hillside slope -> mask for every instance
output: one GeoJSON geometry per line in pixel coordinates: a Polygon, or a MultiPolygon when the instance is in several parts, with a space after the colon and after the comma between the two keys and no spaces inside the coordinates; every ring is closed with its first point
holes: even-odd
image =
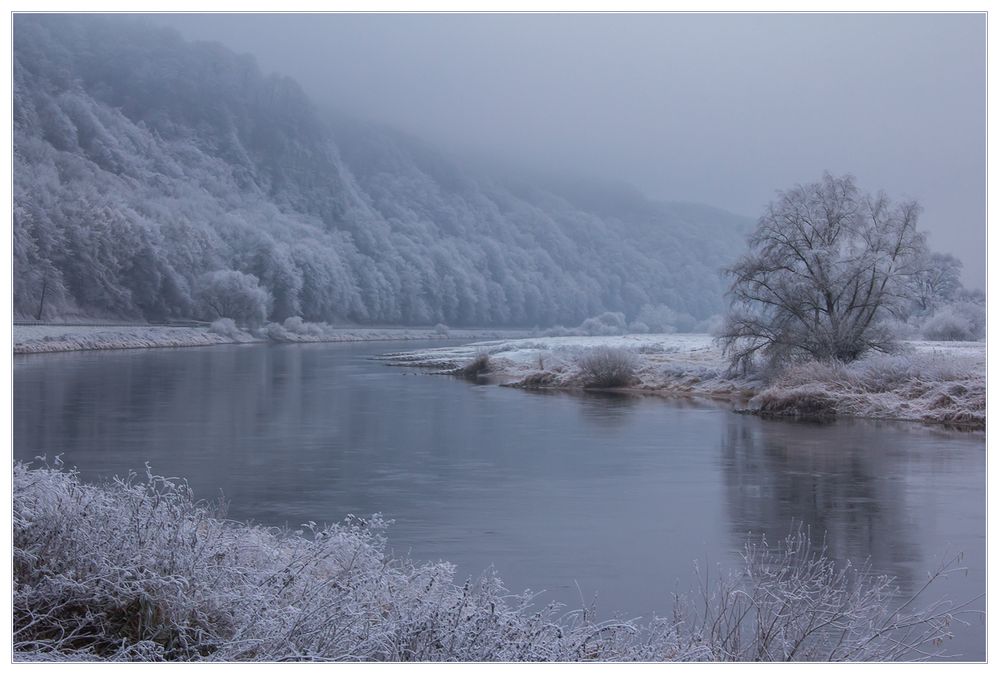
{"type": "Polygon", "coordinates": [[[14,18],[14,149],[13,222],[15,314],[22,317],[82,315],[158,320],[199,315],[194,289],[205,272],[231,269],[256,276],[273,297],[269,318],[378,323],[477,325],[570,325],[603,311],[621,311],[631,320],[647,305],[663,305],[701,319],[721,310],[723,282],[717,271],[738,254],[747,219],[699,205],[655,203],[630,190],[608,186],[546,184],[472,171],[401,133],[319,112],[291,78],[262,74],[251,57],[237,55],[216,44],[184,42],[177,33],[116,17],[23,15],[14,18]]]}

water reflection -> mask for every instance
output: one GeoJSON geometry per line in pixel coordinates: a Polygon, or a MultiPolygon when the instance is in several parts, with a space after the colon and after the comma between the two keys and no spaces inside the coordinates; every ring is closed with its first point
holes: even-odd
{"type": "Polygon", "coordinates": [[[640,400],[640,397],[627,393],[605,392],[574,392],[570,394],[578,403],[579,414],[585,424],[598,427],[619,428],[628,423],[631,414],[640,400]]]}
{"type": "MultiPolygon", "coordinates": [[[[447,559],[459,565],[459,577],[496,565],[511,589],[547,589],[544,599],[579,606],[577,582],[587,598],[599,590],[601,610],[634,616],[668,612],[670,592],[690,581],[693,559],[735,565],[747,532],[766,532],[772,542],[799,520],[825,536],[837,559],[871,560],[877,569],[894,574],[908,587],[922,580],[934,557],[946,549],[966,551],[971,569],[953,597],[970,597],[985,588],[985,438],[904,425],[858,421],[812,426],[738,415],[711,403],[592,392],[528,392],[391,368],[368,359],[377,353],[420,346],[408,345],[289,345],[147,350],[14,357],[14,457],[21,459],[59,452],[88,479],[144,468],[188,478],[199,496],[211,498],[221,490],[232,503],[231,517],[277,525],[340,520],[347,514],[381,513],[396,521],[387,535],[395,548],[422,560],[447,559]]],[[[973,632],[967,651],[983,653],[984,638],[973,632]]]]}
{"type": "Polygon", "coordinates": [[[644,406],[660,401],[666,400],[671,408],[681,410],[717,412],[728,407],[709,401],[694,399],[670,398],[664,399],[656,395],[637,392],[594,390],[562,390],[538,388],[534,389],[518,389],[531,396],[565,398],[573,401],[577,404],[579,414],[585,423],[597,426],[610,426],[625,425],[632,413],[642,410],[644,406]]]}
{"type": "MultiPolygon", "coordinates": [[[[962,452],[973,439],[948,438],[953,450],[946,443],[926,443],[931,434],[914,434],[912,425],[843,420],[833,425],[756,419],[734,416],[723,433],[721,455],[730,526],[734,540],[744,541],[747,532],[767,532],[771,541],[783,536],[798,522],[808,527],[818,540],[824,539],[832,556],[838,560],[862,561],[869,558],[875,569],[897,576],[903,590],[911,590],[925,579],[926,540],[925,503],[915,503],[924,493],[919,484],[940,471],[969,478],[982,458],[962,452]]],[[[984,484],[972,478],[969,492],[952,495],[983,512],[984,484]]],[[[945,528],[957,539],[974,541],[963,536],[961,524],[945,528]]],[[[941,553],[948,544],[938,540],[933,543],[941,553]]]]}

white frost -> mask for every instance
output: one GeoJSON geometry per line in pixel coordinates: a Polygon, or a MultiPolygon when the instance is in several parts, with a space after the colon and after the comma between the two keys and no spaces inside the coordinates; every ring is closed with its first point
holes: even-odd
{"type": "Polygon", "coordinates": [[[637,383],[628,388],[654,393],[749,400],[749,407],[765,413],[794,415],[809,414],[842,415],[948,423],[980,428],[985,426],[985,342],[942,342],[916,341],[904,343],[902,352],[896,355],[872,354],[852,364],[804,363],[766,379],[761,375],[742,377],[732,375],[720,348],[709,335],[695,334],[549,337],[496,341],[385,355],[388,363],[450,371],[464,366],[482,352],[489,354],[491,379],[517,386],[572,388],[584,386],[579,369],[579,359],[596,346],[627,350],[635,355],[637,383]]]}

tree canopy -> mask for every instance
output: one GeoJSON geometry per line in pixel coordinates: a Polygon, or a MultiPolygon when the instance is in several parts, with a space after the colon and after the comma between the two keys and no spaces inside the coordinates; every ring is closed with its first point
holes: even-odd
{"type": "Polygon", "coordinates": [[[886,318],[903,315],[911,302],[912,281],[926,255],[925,237],[916,229],[920,206],[914,201],[894,203],[883,193],[873,195],[860,192],[852,177],[827,174],[818,182],[797,186],[778,195],[763,214],[749,240],[750,251],[728,270],[734,279],[729,294],[732,305],[720,339],[733,364],[748,367],[758,354],[773,363],[802,357],[853,361],[868,350],[890,351],[895,339],[885,325],[886,318]]]}

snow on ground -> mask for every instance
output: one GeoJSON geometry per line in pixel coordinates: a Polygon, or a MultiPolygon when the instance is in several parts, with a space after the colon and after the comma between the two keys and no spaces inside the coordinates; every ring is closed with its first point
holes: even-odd
{"type": "Polygon", "coordinates": [[[434,329],[408,328],[367,328],[363,327],[343,328],[332,327],[325,324],[306,324],[298,332],[287,329],[287,321],[284,326],[277,324],[268,324],[260,333],[264,339],[276,342],[306,343],[311,342],[347,342],[409,340],[447,340],[464,341],[502,338],[506,339],[524,337],[526,331],[482,329],[449,329],[445,334],[434,329]]]}
{"type": "Polygon", "coordinates": [[[634,365],[635,380],[626,389],[660,394],[694,396],[748,401],[748,409],[762,414],[826,416],[840,415],[922,421],[985,428],[985,365],[986,347],[984,342],[906,342],[898,355],[873,354],[850,365],[810,363],[794,366],[766,381],[762,376],[738,377],[729,373],[726,360],[711,336],[691,334],[647,335],[643,334],[605,337],[552,337],[491,341],[382,356],[391,365],[429,368],[436,371],[456,374],[481,356],[488,355],[488,378],[512,386],[567,389],[587,386],[579,362],[595,348],[604,347],[626,351],[634,365]]]}
{"type": "MultiPolygon", "coordinates": [[[[136,326],[69,326],[47,325],[14,325],[12,333],[14,353],[37,353],[66,351],[166,347],[202,346],[237,342],[236,339],[213,333],[203,328],[190,327],[136,326]]],[[[248,335],[246,341],[253,340],[248,335]]]]}
{"type": "MultiPolygon", "coordinates": [[[[68,351],[164,347],[182,347],[269,341],[267,334],[254,335],[241,331],[218,333],[208,328],[135,325],[83,326],[49,324],[45,325],[14,325],[12,331],[13,353],[36,353],[68,351]]],[[[433,329],[407,328],[326,328],[319,334],[299,334],[282,331],[279,342],[348,342],[386,340],[422,340],[439,339],[472,340],[493,337],[521,336],[524,332],[463,329],[450,329],[446,335],[433,329]]]]}

